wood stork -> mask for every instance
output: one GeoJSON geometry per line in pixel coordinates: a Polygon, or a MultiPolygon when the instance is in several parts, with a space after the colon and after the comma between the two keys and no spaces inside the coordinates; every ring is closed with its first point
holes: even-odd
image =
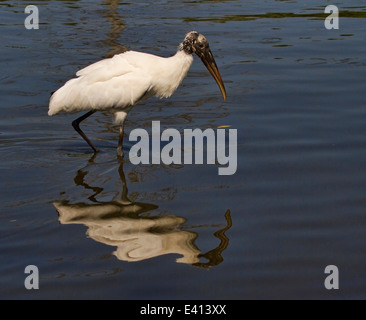
{"type": "Polygon", "coordinates": [[[51,96],[48,115],[52,116],[60,112],[76,112],[88,110],[88,112],[72,122],[74,128],[96,153],[97,149],[80,128],[79,124],[97,111],[107,111],[114,115],[116,124],[120,125],[119,141],[117,151],[118,155],[123,156],[122,148],[124,129],[124,123],[129,111],[137,104],[154,95],[160,98],[167,98],[171,96],[186,76],[193,62],[193,53],[198,55],[217,83],[225,101],[226,99],[226,92],[223,81],[205,36],[195,31],[191,31],[186,35],[184,40],[179,46],[177,53],[173,57],[165,58],[145,53],[130,51],[99,61],[84,68],[76,73],[77,78],[68,81],[51,96]]]}

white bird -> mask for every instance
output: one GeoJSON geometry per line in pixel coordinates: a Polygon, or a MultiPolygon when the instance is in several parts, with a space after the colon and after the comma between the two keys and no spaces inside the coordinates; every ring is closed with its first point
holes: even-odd
{"type": "Polygon", "coordinates": [[[154,95],[160,98],[168,98],[173,94],[186,76],[193,62],[193,52],[198,55],[216,81],[221,91],[224,100],[226,100],[226,91],[222,79],[206,38],[201,34],[195,31],[191,31],[186,36],[184,40],[179,46],[177,53],[173,56],[168,58],[160,57],[150,54],[133,51],[129,51],[95,63],[88,66],[76,73],[77,77],[68,81],[51,96],[48,115],[52,116],[60,112],[76,112],[88,110],[88,112],[72,122],[73,127],[84,139],[96,153],[97,149],[80,128],[80,123],[97,111],[107,111],[114,115],[116,124],[120,125],[120,132],[117,153],[123,157],[122,147],[124,128],[124,123],[128,113],[135,105],[154,95]]]}

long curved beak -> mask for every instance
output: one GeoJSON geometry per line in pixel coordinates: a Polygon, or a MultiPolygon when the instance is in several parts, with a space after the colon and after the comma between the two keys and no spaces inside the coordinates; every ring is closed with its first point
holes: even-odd
{"type": "Polygon", "coordinates": [[[215,80],[219,87],[222,94],[224,100],[226,100],[226,90],[221,76],[212,53],[210,49],[208,47],[206,50],[199,55],[202,61],[215,80]]]}

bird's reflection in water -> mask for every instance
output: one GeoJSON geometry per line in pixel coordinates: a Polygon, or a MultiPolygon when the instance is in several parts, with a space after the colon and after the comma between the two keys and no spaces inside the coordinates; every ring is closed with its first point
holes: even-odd
{"type": "MultiPolygon", "coordinates": [[[[140,261],[168,254],[178,254],[182,256],[175,261],[179,263],[184,263],[204,268],[216,266],[223,261],[222,252],[229,246],[229,240],[225,234],[232,224],[229,210],[225,213],[226,226],[213,234],[220,240],[219,246],[203,254],[195,244],[199,234],[182,229],[182,225],[186,222],[185,218],[177,216],[151,216],[147,214],[158,208],[156,205],[130,201],[128,197],[128,191],[122,161],[120,161],[118,170],[122,185],[122,190],[119,199],[109,202],[98,202],[95,197],[104,189],[97,187],[92,187],[85,182],[85,178],[88,173],[85,168],[78,171],[74,180],[77,185],[94,191],[94,195],[88,198],[93,204],[80,203],[72,204],[67,201],[53,203],[59,214],[59,221],[63,224],[84,224],[88,228],[87,233],[90,238],[107,245],[118,247],[113,254],[120,260],[131,262],[140,261]]],[[[94,156],[89,163],[93,164],[94,156]]]]}
{"type": "Polygon", "coordinates": [[[122,17],[118,14],[118,10],[119,0],[104,0],[103,4],[108,6],[108,10],[104,14],[110,23],[111,27],[107,36],[107,39],[102,42],[107,46],[110,47],[110,51],[106,54],[105,58],[109,58],[117,54],[127,51],[129,49],[125,46],[119,43],[119,39],[123,31],[126,27],[122,21],[122,17]]]}

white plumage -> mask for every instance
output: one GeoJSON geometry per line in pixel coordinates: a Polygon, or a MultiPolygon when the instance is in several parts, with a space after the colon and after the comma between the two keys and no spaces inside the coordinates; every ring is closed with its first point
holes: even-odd
{"type": "Polygon", "coordinates": [[[185,39],[174,56],[165,58],[145,53],[130,51],[116,55],[112,58],[102,60],[90,65],[76,73],[77,78],[69,80],[51,96],[48,115],[52,116],[60,112],[71,112],[88,111],[88,113],[73,122],[74,128],[96,152],[96,148],[81,130],[78,124],[97,111],[107,111],[114,114],[116,123],[121,125],[118,153],[122,155],[123,124],[131,108],[140,102],[154,95],[160,98],[168,98],[173,94],[186,76],[193,61],[193,51],[199,56],[216,80],[225,100],[226,92],[222,80],[206,39],[204,36],[192,31],[186,35],[185,39]]]}
{"type": "Polygon", "coordinates": [[[116,55],[112,58],[99,61],[75,73],[79,77],[70,80],[62,87],[53,94],[50,101],[49,112],[50,117],[62,111],[69,112],[74,112],[92,110],[109,111],[113,113],[126,110],[140,102],[142,100],[155,95],[160,98],[167,98],[172,95],[185,77],[193,61],[193,56],[185,54],[183,51],[178,51],[177,54],[169,58],[163,58],[149,54],[132,51],[116,55]]]}

